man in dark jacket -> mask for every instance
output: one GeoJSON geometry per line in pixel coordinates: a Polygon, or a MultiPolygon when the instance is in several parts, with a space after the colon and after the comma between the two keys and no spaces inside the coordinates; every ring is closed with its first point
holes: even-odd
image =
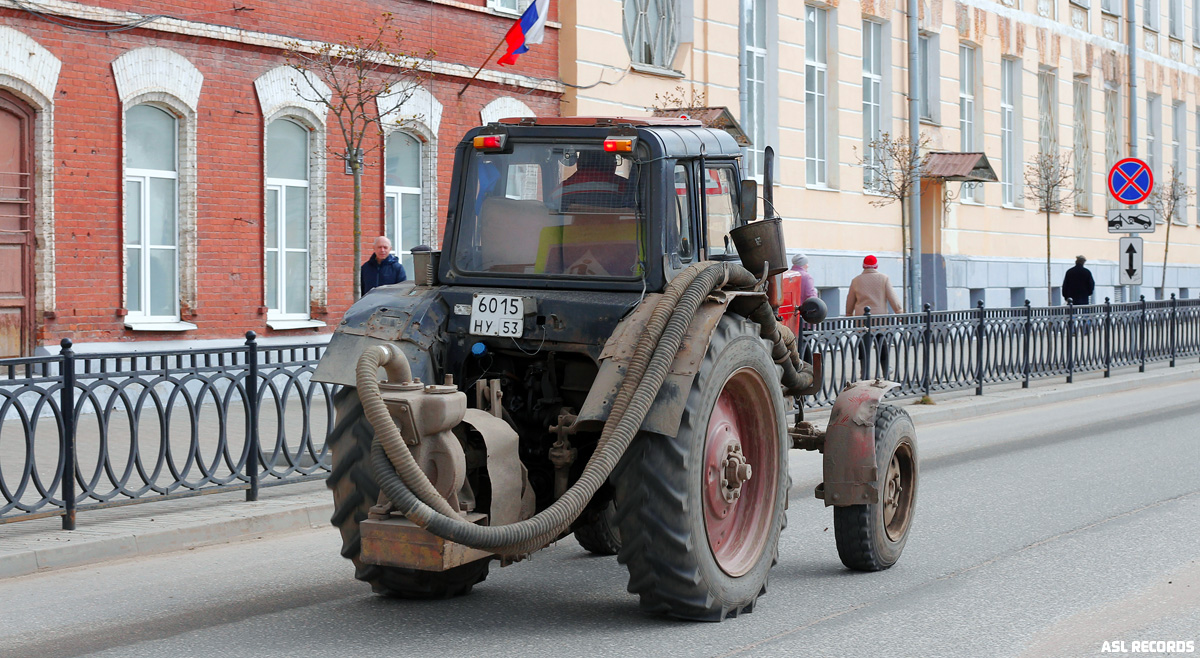
{"type": "Polygon", "coordinates": [[[1094,280],[1090,271],[1083,266],[1087,259],[1082,255],[1078,255],[1075,266],[1067,270],[1062,285],[1062,296],[1068,303],[1076,305],[1087,305],[1094,291],[1094,280]]]}
{"type": "Polygon", "coordinates": [[[374,287],[402,282],[406,280],[406,274],[403,266],[395,255],[391,253],[391,242],[386,236],[380,236],[375,239],[373,247],[374,254],[361,267],[361,293],[364,295],[374,287]]]}

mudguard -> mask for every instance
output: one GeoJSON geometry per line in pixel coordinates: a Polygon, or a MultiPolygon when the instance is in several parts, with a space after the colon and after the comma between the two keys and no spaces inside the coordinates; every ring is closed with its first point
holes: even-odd
{"type": "MultiPolygon", "coordinates": [[[[699,371],[716,325],[726,312],[744,312],[743,307],[759,305],[764,298],[763,292],[715,291],[701,304],[689,325],[670,369],[640,429],[644,431],[671,436],[677,433],[692,383],[699,371]]],[[[578,417],[577,423],[581,429],[600,429],[606,421],[628,365],[636,349],[637,342],[661,294],[646,295],[645,301],[632,313],[623,319],[605,345],[600,358],[600,369],[578,417]]]]}
{"type": "Polygon", "coordinates": [[[879,403],[886,392],[900,384],[882,380],[864,381],[848,383],[834,402],[825,436],[824,447],[822,496],[826,506],[846,506],[875,503],[879,501],[878,480],[875,445],[875,421],[879,403]]]}

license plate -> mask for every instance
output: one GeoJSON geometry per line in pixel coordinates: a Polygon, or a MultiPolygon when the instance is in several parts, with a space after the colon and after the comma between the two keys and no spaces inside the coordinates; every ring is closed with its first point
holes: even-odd
{"type": "Polygon", "coordinates": [[[476,294],[473,298],[470,323],[470,334],[477,335],[520,338],[523,333],[523,302],[521,297],[485,294],[476,294]]]}

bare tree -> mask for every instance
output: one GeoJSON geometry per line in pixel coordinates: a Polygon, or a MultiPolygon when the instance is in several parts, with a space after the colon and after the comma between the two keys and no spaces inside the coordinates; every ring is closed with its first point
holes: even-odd
{"type": "Polygon", "coordinates": [[[1161,287],[1165,294],[1165,284],[1169,250],[1171,225],[1175,223],[1176,216],[1182,213],[1186,204],[1186,199],[1194,194],[1194,189],[1186,185],[1186,172],[1177,172],[1174,166],[1170,166],[1167,172],[1167,176],[1156,185],[1149,198],[1149,205],[1154,208],[1167,224],[1165,240],[1163,268],[1161,287]]]}
{"type": "Polygon", "coordinates": [[[1031,162],[1027,163],[1024,174],[1025,185],[1028,192],[1028,197],[1037,202],[1037,211],[1045,213],[1047,242],[1046,266],[1047,284],[1047,304],[1051,303],[1053,282],[1051,275],[1051,214],[1065,212],[1070,206],[1071,198],[1075,191],[1072,183],[1073,173],[1073,163],[1070,151],[1039,151],[1031,162]]]}
{"type": "Polygon", "coordinates": [[[293,82],[299,95],[307,101],[323,105],[334,117],[343,138],[344,152],[338,153],[333,145],[330,149],[346,162],[353,177],[353,259],[352,273],[354,300],[361,296],[359,277],[355,274],[361,261],[362,209],[362,172],[365,154],[383,148],[383,127],[402,125],[416,117],[403,115],[404,103],[421,83],[424,63],[434,55],[432,51],[422,55],[404,52],[402,30],[394,24],[394,16],[388,11],[373,22],[372,32],[337,43],[307,42],[293,41],[288,43],[285,55],[288,65],[301,74],[293,82]]]}
{"type": "Polygon", "coordinates": [[[655,94],[653,103],[648,109],[652,111],[681,111],[685,112],[692,110],[708,109],[706,90],[697,91],[695,87],[686,88],[682,85],[677,85],[673,90],[655,94]]]}
{"type": "Polygon", "coordinates": [[[928,156],[927,149],[931,140],[923,133],[915,145],[909,137],[893,137],[890,133],[884,132],[868,143],[862,155],[857,155],[857,146],[853,147],[859,164],[864,169],[864,189],[873,194],[867,198],[873,207],[883,207],[900,201],[901,213],[902,251],[904,263],[902,281],[905,309],[910,310],[910,300],[914,307],[918,301],[908,299],[909,261],[912,257],[909,242],[907,205],[903,202],[911,196],[920,194],[920,178],[918,174],[917,165],[923,170],[928,156]]]}

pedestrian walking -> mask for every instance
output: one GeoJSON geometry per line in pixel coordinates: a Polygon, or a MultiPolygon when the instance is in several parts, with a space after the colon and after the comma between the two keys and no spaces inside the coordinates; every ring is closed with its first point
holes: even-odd
{"type": "Polygon", "coordinates": [[[809,298],[817,296],[815,285],[812,274],[808,271],[809,261],[807,256],[801,253],[793,256],[791,270],[799,274],[801,281],[800,285],[801,291],[801,295],[797,307],[809,298]]]}
{"type": "Polygon", "coordinates": [[[1090,299],[1093,294],[1095,286],[1092,274],[1084,265],[1087,259],[1082,255],[1077,255],[1074,266],[1066,271],[1061,290],[1064,301],[1069,304],[1078,305],[1086,305],[1090,303],[1090,299]]]}
{"type": "MultiPolygon", "coordinates": [[[[893,313],[902,313],[901,303],[892,287],[888,276],[878,271],[878,259],[873,255],[869,255],[864,258],[862,272],[852,280],[847,296],[846,316],[860,316],[868,306],[875,314],[887,314],[889,305],[893,313]]],[[[875,348],[879,355],[879,362],[881,377],[888,377],[889,355],[888,342],[884,334],[878,332],[874,337],[875,348]]],[[[870,377],[871,373],[867,372],[867,364],[869,345],[864,342],[859,344],[859,351],[863,366],[863,377],[870,377]]]]}
{"type": "Polygon", "coordinates": [[[386,236],[378,236],[374,242],[372,256],[361,266],[360,281],[362,294],[364,295],[377,286],[393,284],[405,281],[407,277],[403,266],[395,255],[391,253],[391,242],[386,236]]]}

